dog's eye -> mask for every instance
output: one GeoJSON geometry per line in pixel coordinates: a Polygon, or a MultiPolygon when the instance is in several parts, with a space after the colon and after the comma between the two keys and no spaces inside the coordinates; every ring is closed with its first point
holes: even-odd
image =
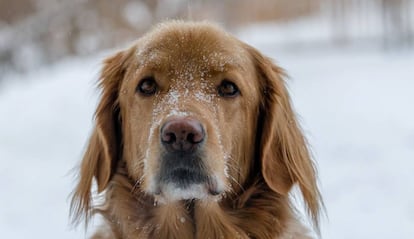
{"type": "Polygon", "coordinates": [[[137,92],[141,93],[141,94],[146,96],[150,96],[155,94],[158,88],[158,86],[156,82],[154,77],[150,76],[142,79],[138,85],[137,90],[137,92]]]}
{"type": "Polygon", "coordinates": [[[218,88],[218,92],[220,96],[229,98],[237,96],[240,92],[238,88],[234,83],[227,80],[223,80],[219,86],[218,88]]]}

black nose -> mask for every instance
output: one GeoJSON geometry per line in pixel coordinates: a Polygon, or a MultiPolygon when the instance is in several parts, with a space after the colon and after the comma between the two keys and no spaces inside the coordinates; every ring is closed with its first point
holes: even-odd
{"type": "Polygon", "coordinates": [[[166,122],[161,129],[161,141],[168,150],[172,151],[176,151],[187,152],[191,151],[204,140],[204,131],[202,126],[200,122],[194,119],[190,118],[176,118],[166,122]]]}

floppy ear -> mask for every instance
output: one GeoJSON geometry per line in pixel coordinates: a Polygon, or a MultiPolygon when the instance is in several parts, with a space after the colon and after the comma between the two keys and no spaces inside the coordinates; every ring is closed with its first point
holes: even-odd
{"type": "Polygon", "coordinates": [[[261,165],[261,169],[264,180],[272,190],[282,195],[287,195],[294,183],[297,183],[301,191],[309,213],[316,227],[318,226],[318,219],[320,206],[322,202],[317,185],[316,175],[316,171],[308,150],[307,143],[297,122],[295,114],[292,109],[289,96],[283,79],[284,73],[282,69],[273,64],[271,60],[263,56],[255,49],[248,47],[257,70],[258,76],[261,82],[262,98],[259,123],[259,134],[261,165]]]}
{"type": "Polygon", "coordinates": [[[102,89],[102,95],[95,114],[95,125],[80,166],[80,179],[73,193],[71,204],[71,213],[74,223],[78,223],[84,215],[87,223],[89,217],[91,205],[91,190],[93,178],[97,181],[98,194],[106,188],[116,166],[117,161],[120,155],[121,139],[120,117],[118,101],[118,94],[120,85],[125,71],[123,67],[125,59],[124,53],[121,52],[105,60],[98,86],[102,89]]]}

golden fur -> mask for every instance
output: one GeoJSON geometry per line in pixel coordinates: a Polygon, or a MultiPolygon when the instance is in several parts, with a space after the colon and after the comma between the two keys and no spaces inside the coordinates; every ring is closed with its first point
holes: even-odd
{"type": "Polygon", "coordinates": [[[96,124],[80,167],[79,182],[73,194],[71,209],[74,221],[78,222],[83,218],[87,220],[95,213],[101,214],[106,220],[105,226],[95,234],[92,238],[128,238],[133,239],[156,238],[255,238],[259,239],[294,238],[309,238],[308,232],[297,219],[289,201],[288,193],[294,184],[298,185],[311,218],[317,231],[321,200],[316,181],[315,169],[310,157],[306,143],[293,111],[283,78],[283,71],[258,51],[211,24],[174,21],[162,24],[140,39],[130,48],[116,54],[105,61],[99,84],[102,90],[102,96],[96,111],[96,124]],[[194,199],[172,192],[155,193],[154,179],[160,172],[161,145],[159,141],[161,125],[170,118],[190,115],[202,123],[208,137],[203,145],[203,156],[201,160],[207,173],[215,180],[214,186],[220,191],[220,195],[211,195],[200,189],[194,199]],[[151,96],[141,96],[135,91],[140,80],[148,76],[155,77],[159,92],[151,96]],[[223,79],[229,79],[237,85],[241,95],[230,98],[224,98],[217,94],[217,87],[223,79]],[[98,194],[104,195],[104,202],[100,205],[93,204],[92,181],[96,181],[98,194]]]}

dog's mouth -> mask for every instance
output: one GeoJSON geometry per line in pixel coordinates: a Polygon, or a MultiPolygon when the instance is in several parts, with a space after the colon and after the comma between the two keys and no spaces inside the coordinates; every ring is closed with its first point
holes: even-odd
{"type": "Polygon", "coordinates": [[[194,199],[204,199],[220,195],[223,191],[222,187],[220,187],[217,178],[207,173],[207,171],[203,165],[202,160],[198,155],[184,153],[178,154],[167,153],[162,157],[160,171],[157,180],[157,188],[154,193],[158,197],[166,201],[172,201],[194,199]]]}
{"type": "Polygon", "coordinates": [[[166,184],[173,183],[176,187],[180,188],[185,189],[192,185],[193,184],[202,184],[208,181],[208,177],[204,173],[197,170],[186,168],[177,168],[163,175],[161,175],[161,182],[166,184]]]}

